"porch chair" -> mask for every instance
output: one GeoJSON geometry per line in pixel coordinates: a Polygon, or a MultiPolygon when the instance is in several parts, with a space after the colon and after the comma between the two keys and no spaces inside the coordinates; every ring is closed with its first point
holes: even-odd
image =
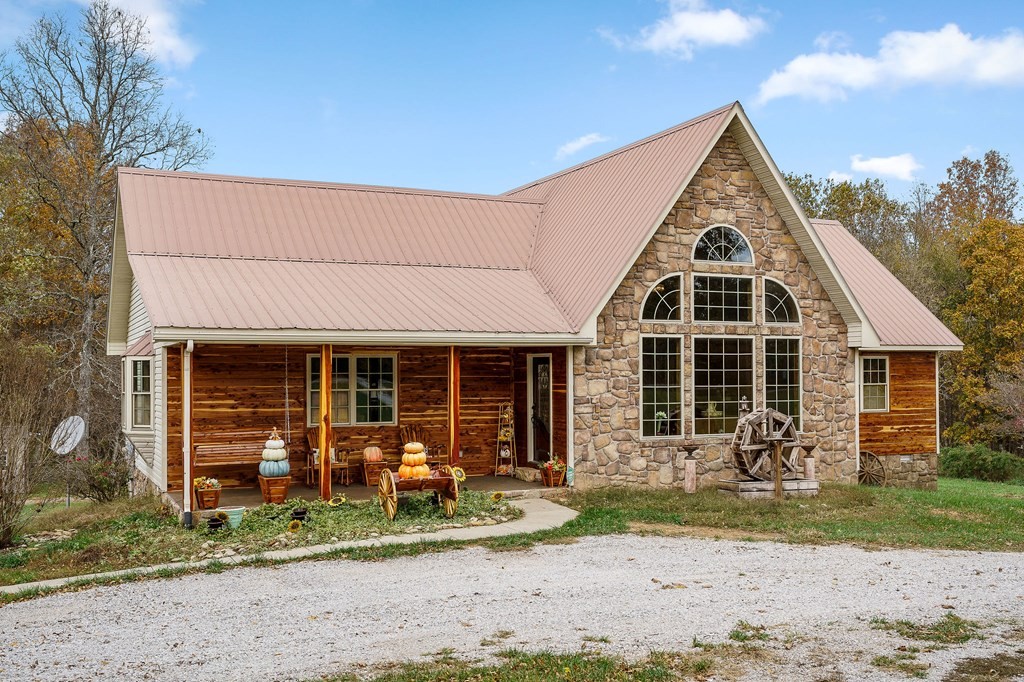
{"type": "Polygon", "coordinates": [[[413,442],[419,442],[424,445],[428,464],[435,464],[440,467],[449,464],[450,460],[447,451],[447,446],[443,444],[429,442],[427,433],[421,424],[408,424],[400,427],[400,433],[403,444],[413,442]]]}
{"type": "MultiPolygon", "coordinates": [[[[307,430],[307,440],[309,447],[307,455],[306,483],[308,487],[314,487],[319,479],[319,470],[323,455],[319,456],[315,455],[319,447],[320,426],[316,426],[307,430]]],[[[331,463],[331,473],[341,472],[340,480],[346,486],[351,483],[351,465],[348,451],[339,451],[336,446],[333,428],[328,435],[328,452],[326,456],[330,457],[330,452],[334,453],[331,463]]]]}

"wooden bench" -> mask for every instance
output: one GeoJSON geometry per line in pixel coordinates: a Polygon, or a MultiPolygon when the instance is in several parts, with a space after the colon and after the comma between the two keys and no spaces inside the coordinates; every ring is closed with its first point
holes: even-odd
{"type": "Polygon", "coordinates": [[[266,441],[269,437],[267,431],[240,431],[231,433],[234,443],[194,443],[193,447],[196,467],[224,467],[228,466],[257,465],[262,461],[262,453],[266,441]]]}

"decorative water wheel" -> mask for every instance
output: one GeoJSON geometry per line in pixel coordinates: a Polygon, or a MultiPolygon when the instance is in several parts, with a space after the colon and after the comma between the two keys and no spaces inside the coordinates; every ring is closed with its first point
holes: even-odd
{"type": "Polygon", "coordinates": [[[884,487],[887,482],[887,472],[879,457],[869,451],[861,451],[860,456],[860,467],[858,473],[858,480],[860,484],[884,487]]]}
{"type": "Polygon", "coordinates": [[[769,408],[753,412],[738,421],[732,444],[735,464],[739,473],[753,479],[769,481],[775,478],[772,447],[774,443],[781,443],[782,450],[781,465],[783,479],[798,478],[798,465],[800,445],[792,418],[774,409],[769,408]]]}

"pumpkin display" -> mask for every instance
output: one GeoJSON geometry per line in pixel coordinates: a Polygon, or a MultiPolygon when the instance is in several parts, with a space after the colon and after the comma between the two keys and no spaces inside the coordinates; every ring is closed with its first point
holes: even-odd
{"type": "Polygon", "coordinates": [[[425,451],[425,447],[422,443],[416,442],[405,443],[403,449],[405,453],[413,454],[420,453],[425,451]]]}
{"type": "Polygon", "coordinates": [[[399,468],[398,473],[399,479],[422,478],[426,478],[430,476],[430,468],[425,464],[415,465],[411,465],[403,463],[399,468]]]}
{"type": "Polygon", "coordinates": [[[426,463],[426,455],[424,452],[412,453],[405,452],[402,457],[402,464],[415,467],[426,463]]]}
{"type": "Polygon", "coordinates": [[[404,480],[413,477],[413,471],[414,467],[405,464],[399,465],[398,474],[399,478],[404,480]]]}
{"type": "Polygon", "coordinates": [[[371,446],[364,448],[364,462],[379,462],[383,461],[383,453],[380,447],[371,446]]]}
{"type": "Polygon", "coordinates": [[[288,451],[276,428],[273,428],[270,439],[265,442],[265,447],[262,453],[262,461],[259,466],[259,474],[265,477],[280,477],[287,476],[290,471],[290,465],[288,459],[288,451]]]}

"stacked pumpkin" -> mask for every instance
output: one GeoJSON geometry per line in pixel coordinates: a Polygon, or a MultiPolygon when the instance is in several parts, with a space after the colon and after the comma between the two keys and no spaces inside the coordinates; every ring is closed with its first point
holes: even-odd
{"type": "Polygon", "coordinates": [[[267,478],[288,476],[290,469],[287,449],[276,428],[273,428],[270,439],[265,442],[265,447],[262,452],[262,461],[259,466],[259,474],[267,478]]]}
{"type": "Polygon", "coordinates": [[[425,478],[430,476],[430,469],[426,462],[426,455],[423,443],[414,442],[405,444],[403,450],[402,463],[398,470],[399,479],[420,478],[425,478]]]}

